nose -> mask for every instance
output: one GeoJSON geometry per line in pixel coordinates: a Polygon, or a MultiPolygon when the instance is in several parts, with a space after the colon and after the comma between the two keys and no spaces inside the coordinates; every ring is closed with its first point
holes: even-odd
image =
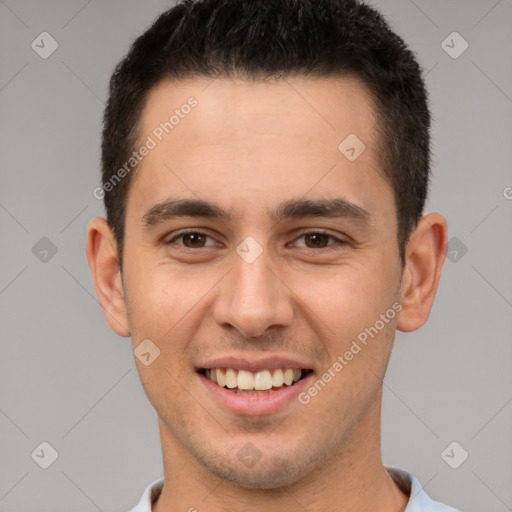
{"type": "Polygon", "coordinates": [[[235,328],[246,337],[257,337],[263,335],[268,328],[278,326],[288,326],[292,323],[293,314],[292,293],[276,272],[272,270],[270,258],[265,257],[265,252],[250,264],[235,254],[235,266],[222,283],[222,288],[216,300],[213,311],[214,318],[219,326],[235,328]]]}

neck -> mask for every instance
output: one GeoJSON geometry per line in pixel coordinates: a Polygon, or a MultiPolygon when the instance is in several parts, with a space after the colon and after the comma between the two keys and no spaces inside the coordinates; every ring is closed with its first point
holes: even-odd
{"type": "Polygon", "coordinates": [[[294,483],[275,489],[256,489],[240,487],[219,478],[204,468],[176,439],[161,421],[160,430],[164,462],[164,485],[161,495],[153,507],[153,512],[197,511],[204,512],[214,512],[228,510],[237,510],[245,512],[280,512],[285,509],[304,509],[310,512],[330,511],[359,512],[379,510],[383,512],[404,512],[408,499],[396,485],[382,463],[380,452],[380,403],[354,429],[347,439],[343,440],[339,450],[331,456],[329,460],[322,461],[309,473],[294,483]]]}

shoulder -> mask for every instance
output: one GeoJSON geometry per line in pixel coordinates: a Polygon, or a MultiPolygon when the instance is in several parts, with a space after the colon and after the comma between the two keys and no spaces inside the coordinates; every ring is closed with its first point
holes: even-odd
{"type": "Polygon", "coordinates": [[[151,512],[152,506],[154,502],[160,494],[163,487],[164,479],[163,477],[154,481],[146,487],[144,491],[140,500],[137,505],[127,512],[151,512]]]}
{"type": "Polygon", "coordinates": [[[424,490],[417,478],[413,475],[397,468],[386,468],[395,482],[404,492],[410,496],[405,512],[460,512],[459,510],[447,505],[438,502],[431,499],[424,490]]]}

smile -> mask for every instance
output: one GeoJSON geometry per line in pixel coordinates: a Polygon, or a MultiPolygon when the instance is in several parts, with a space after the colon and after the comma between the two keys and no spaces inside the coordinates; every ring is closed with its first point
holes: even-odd
{"type": "Polygon", "coordinates": [[[281,413],[297,405],[297,396],[312,383],[315,377],[315,371],[310,361],[297,357],[291,357],[285,354],[269,354],[249,359],[240,355],[232,354],[205,360],[195,367],[196,374],[208,400],[224,411],[232,414],[246,416],[271,415],[281,413]]]}
{"type": "Polygon", "coordinates": [[[310,371],[297,368],[289,368],[267,369],[255,372],[240,369],[228,368],[208,368],[201,371],[203,375],[218,386],[229,390],[234,393],[251,395],[268,394],[287,386],[291,386],[303,378],[310,371]]]}

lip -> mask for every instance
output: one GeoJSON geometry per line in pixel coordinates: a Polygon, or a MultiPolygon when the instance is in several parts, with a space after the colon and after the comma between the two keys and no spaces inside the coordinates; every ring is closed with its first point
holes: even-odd
{"type": "MultiPolygon", "coordinates": [[[[311,381],[315,377],[312,371],[303,378],[290,386],[284,386],[270,393],[259,395],[245,395],[235,393],[219,386],[204,375],[200,373],[197,374],[207,393],[222,409],[235,414],[249,416],[270,415],[276,413],[297,401],[297,397],[303,390],[309,386],[311,381]]],[[[234,366],[227,365],[228,369],[234,366]]],[[[217,368],[226,366],[215,366],[217,368]]],[[[271,367],[267,366],[265,368],[269,369],[271,367]]],[[[245,368],[237,367],[240,369],[247,369],[245,368]]]]}
{"type": "Polygon", "coordinates": [[[314,369],[308,363],[297,359],[286,357],[279,357],[273,356],[249,360],[243,357],[230,356],[208,360],[196,368],[198,370],[216,368],[231,368],[239,370],[245,370],[255,372],[266,370],[284,369],[288,368],[306,370],[314,369]]]}

